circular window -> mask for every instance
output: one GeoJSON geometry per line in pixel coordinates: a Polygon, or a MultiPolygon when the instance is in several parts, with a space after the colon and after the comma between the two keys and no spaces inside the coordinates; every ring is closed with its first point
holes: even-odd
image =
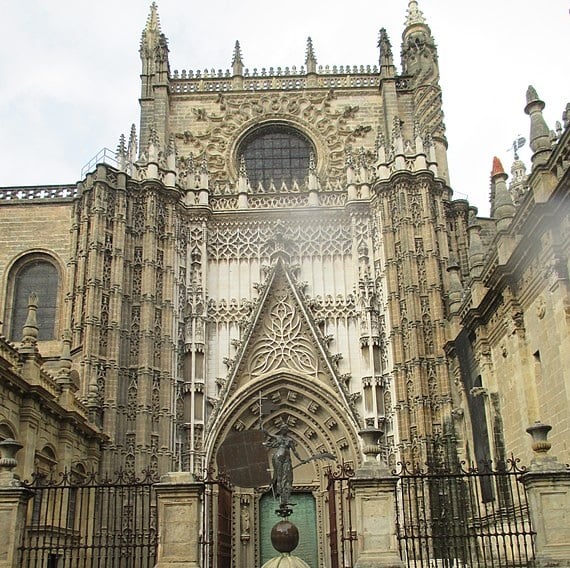
{"type": "Polygon", "coordinates": [[[281,125],[272,125],[256,130],[246,137],[240,146],[238,156],[243,157],[249,181],[253,190],[262,189],[267,191],[273,182],[278,188],[283,182],[289,186],[296,181],[299,185],[303,185],[308,175],[310,156],[314,151],[311,142],[297,130],[281,125]]]}

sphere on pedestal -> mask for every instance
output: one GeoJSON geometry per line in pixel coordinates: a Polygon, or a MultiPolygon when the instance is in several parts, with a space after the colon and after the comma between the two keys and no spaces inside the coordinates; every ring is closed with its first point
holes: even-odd
{"type": "Polygon", "coordinates": [[[274,548],[279,552],[290,553],[297,547],[299,540],[299,533],[297,527],[291,522],[287,520],[281,520],[272,528],[271,535],[271,541],[274,548]]]}

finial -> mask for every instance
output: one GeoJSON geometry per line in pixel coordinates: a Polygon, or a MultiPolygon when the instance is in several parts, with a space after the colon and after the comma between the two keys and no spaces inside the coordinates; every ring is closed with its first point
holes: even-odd
{"type": "Polygon", "coordinates": [[[22,344],[34,345],[37,343],[38,337],[37,311],[38,305],[38,296],[34,291],[29,295],[28,304],[28,309],[27,318],[23,328],[23,337],[22,344]]]}
{"type": "Polygon", "coordinates": [[[233,56],[232,63],[233,76],[239,76],[243,75],[243,63],[241,49],[239,41],[236,40],[233,56]]]}
{"type": "Polygon", "coordinates": [[[151,5],[145,28],[145,31],[156,31],[160,32],[161,30],[160,21],[158,13],[158,8],[157,3],[153,1],[151,5]]]}
{"type": "Polygon", "coordinates": [[[160,149],[160,141],[158,133],[156,128],[153,124],[149,128],[149,134],[147,154],[148,160],[150,162],[157,162],[160,149]]]}
{"type": "Polygon", "coordinates": [[[116,152],[115,151],[115,156],[117,160],[120,171],[125,171],[125,168],[127,160],[126,139],[124,135],[125,134],[121,134],[119,140],[116,152]]]}
{"type": "Polygon", "coordinates": [[[407,28],[408,27],[417,24],[425,24],[426,22],[422,12],[419,9],[417,0],[409,0],[407,16],[405,24],[407,28]]]}
{"type": "Polygon", "coordinates": [[[137,147],[138,143],[137,140],[136,127],[134,122],[131,127],[128,144],[127,149],[127,154],[128,160],[131,164],[135,162],[137,157],[137,147]]]}
{"type": "Polygon", "coordinates": [[[492,198],[491,209],[491,217],[495,217],[497,224],[497,230],[503,230],[508,228],[515,213],[515,209],[513,201],[508,191],[506,183],[508,176],[505,172],[501,162],[498,157],[494,157],[493,162],[491,176],[491,194],[492,198]]]}
{"type": "Polygon", "coordinates": [[[492,178],[500,174],[505,174],[505,172],[502,164],[499,158],[495,156],[493,159],[491,175],[492,178]]]}
{"type": "Polygon", "coordinates": [[[317,62],[313,47],[312,41],[311,37],[307,37],[307,43],[305,63],[307,68],[307,73],[316,73],[316,66],[317,62]]]}

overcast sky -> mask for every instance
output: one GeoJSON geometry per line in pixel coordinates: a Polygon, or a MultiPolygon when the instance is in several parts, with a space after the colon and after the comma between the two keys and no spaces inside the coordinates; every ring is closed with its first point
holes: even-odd
{"type": "MultiPolygon", "coordinates": [[[[0,186],[73,183],[79,180],[82,166],[105,146],[115,151],[120,133],[128,134],[131,123],[139,124],[138,107],[140,63],[138,47],[151,2],[144,0],[1,0],[3,25],[0,68],[0,186]]],[[[488,214],[489,177],[493,155],[499,156],[508,172],[512,161],[511,142],[520,134],[528,139],[529,121],[524,112],[526,87],[532,83],[547,106],[543,114],[552,130],[570,99],[570,20],[568,0],[480,0],[469,2],[454,0],[418,0],[438,46],[443,101],[448,140],[451,184],[458,198],[466,195],[482,214],[488,214]]],[[[303,65],[307,36],[311,36],[319,65],[373,65],[378,63],[377,39],[380,27],[387,28],[399,71],[399,53],[408,0],[288,0],[280,3],[263,0],[221,0],[204,3],[190,0],[158,0],[162,30],[169,40],[171,69],[230,68],[235,39],[240,41],[246,68],[303,65]]],[[[520,153],[529,166],[529,148],[520,153]]]]}

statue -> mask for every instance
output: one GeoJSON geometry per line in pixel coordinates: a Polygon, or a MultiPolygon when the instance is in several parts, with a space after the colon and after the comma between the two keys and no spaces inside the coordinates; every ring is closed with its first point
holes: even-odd
{"type": "Polygon", "coordinates": [[[272,457],[273,472],[272,487],[275,495],[279,498],[280,504],[280,508],[285,508],[288,506],[293,484],[293,469],[291,455],[291,451],[302,463],[303,461],[297,452],[295,440],[288,434],[289,430],[288,425],[284,423],[280,427],[276,435],[271,434],[267,431],[263,430],[267,437],[263,444],[264,446],[276,449],[272,457]]]}
{"type": "Polygon", "coordinates": [[[296,442],[289,434],[288,424],[284,423],[280,426],[277,434],[272,434],[262,428],[262,430],[267,437],[263,444],[264,446],[277,449],[272,456],[273,474],[271,486],[275,496],[279,498],[279,509],[282,511],[290,510],[290,500],[293,484],[293,468],[291,455],[291,451],[299,461],[301,465],[317,459],[335,459],[334,455],[326,452],[314,455],[304,460],[299,455],[296,448],[296,442]]]}

